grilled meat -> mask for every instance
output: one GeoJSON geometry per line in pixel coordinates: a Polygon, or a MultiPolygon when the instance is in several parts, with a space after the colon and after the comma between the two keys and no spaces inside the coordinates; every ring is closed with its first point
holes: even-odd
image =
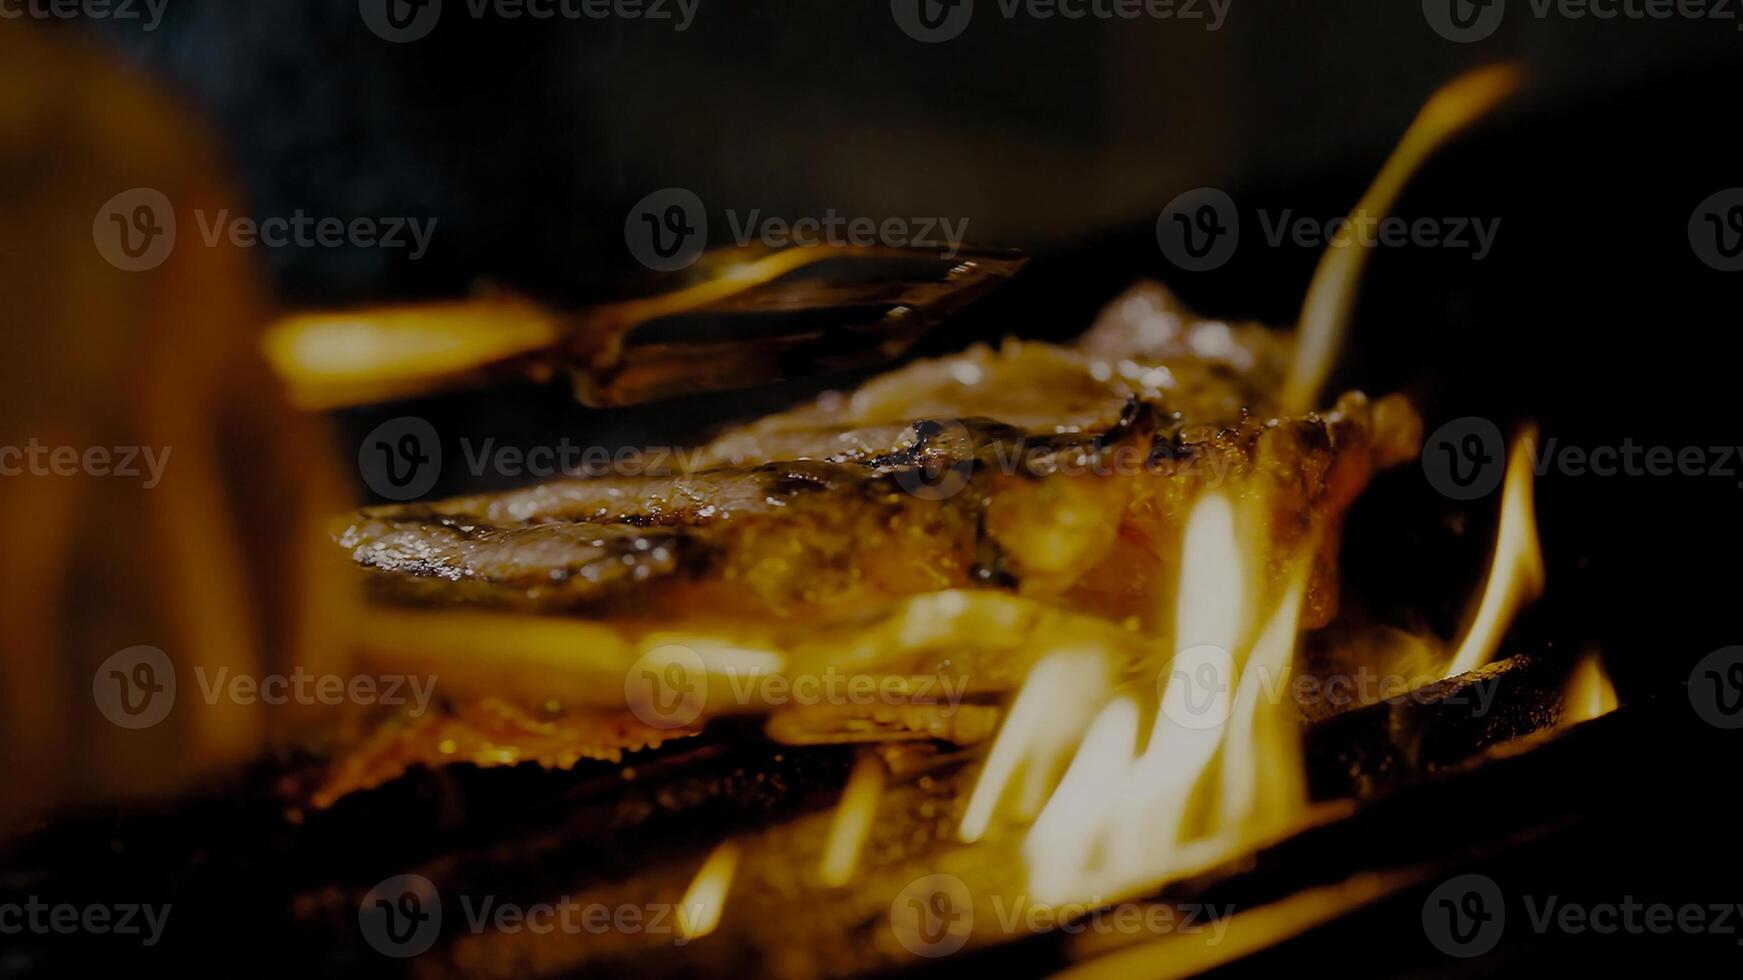
{"type": "MultiPolygon", "coordinates": [[[[1260,327],[1191,319],[1154,285],[1128,293],[1074,348],[1014,341],[908,366],[842,394],[726,432],[673,472],[553,481],[508,493],[364,510],[347,523],[337,538],[388,599],[658,618],[709,610],[752,618],[834,615],[946,588],[1000,588],[1116,617],[1143,613],[1186,507],[1203,489],[1219,486],[1274,491],[1266,530],[1286,551],[1343,510],[1374,469],[1408,457],[1415,449],[1416,419],[1403,400],[1346,395],[1331,412],[1279,419],[1269,411],[1289,339],[1260,327]]],[[[1334,606],[1330,579],[1320,575],[1308,622],[1322,622],[1334,606]]]]}
{"type": "Polygon", "coordinates": [[[1329,412],[1279,417],[1273,404],[1292,344],[1287,333],[1191,317],[1160,286],[1142,284],[1118,299],[1074,346],[1012,341],[906,366],[861,386],[723,433],[672,471],[553,481],[510,492],[360,511],[335,536],[369,580],[390,621],[367,646],[378,667],[429,670],[442,679],[442,718],[397,728],[336,773],[325,797],[387,778],[410,762],[542,760],[551,765],[610,755],[621,743],[599,732],[637,732],[632,677],[665,651],[678,649],[695,662],[694,704],[669,726],[685,734],[721,712],[770,712],[770,736],[794,742],[939,738],[965,745],[987,737],[996,719],[993,697],[1016,686],[1038,655],[1069,645],[1108,650],[1130,679],[1166,658],[1181,532],[1193,501],[1212,489],[1234,498],[1242,537],[1263,544],[1258,596],[1275,595],[1299,561],[1313,561],[1303,626],[1320,626],[1335,612],[1338,522],[1373,472],[1415,454],[1421,425],[1404,399],[1345,394],[1329,412]],[[947,700],[886,693],[874,703],[799,704],[769,694],[766,679],[829,673],[958,683],[947,700]],[[483,698],[592,714],[588,724],[492,725],[493,739],[471,754],[439,749],[457,717],[473,732],[483,698]]]}

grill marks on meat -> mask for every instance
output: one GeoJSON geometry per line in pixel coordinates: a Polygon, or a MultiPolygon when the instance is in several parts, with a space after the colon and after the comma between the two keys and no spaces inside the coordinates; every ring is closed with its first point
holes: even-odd
{"type": "MultiPolygon", "coordinates": [[[[1104,615],[1125,616],[1142,609],[1192,501],[1206,488],[1263,489],[1272,506],[1257,518],[1282,554],[1335,522],[1375,469],[1409,457],[1419,437],[1414,414],[1402,400],[1346,395],[1327,413],[1279,418],[1269,412],[1291,338],[1262,327],[1193,319],[1156,286],[1145,284],[1123,296],[1074,347],[1016,341],[910,365],[841,394],[728,431],[689,458],[698,469],[667,474],[558,480],[506,493],[365,510],[348,521],[336,537],[385,598],[418,602],[463,603],[616,615],[711,611],[752,618],[874,608],[895,598],[949,588],[997,588],[1070,601],[1104,615]]],[[[1316,577],[1308,622],[1329,616],[1336,599],[1329,574],[1316,577]]]]}
{"type": "Polygon", "coordinates": [[[494,592],[522,595],[535,604],[555,597],[597,594],[672,573],[681,563],[680,553],[694,544],[672,529],[640,527],[633,523],[614,524],[553,522],[515,525],[489,525],[457,517],[377,516],[354,522],[340,536],[340,543],[352,548],[356,563],[372,570],[407,577],[407,595],[423,591],[437,598],[463,594],[487,602],[494,592]]]}
{"type": "Polygon", "coordinates": [[[1015,688],[1038,655],[1070,645],[1106,650],[1126,681],[1152,675],[1166,653],[1182,532],[1191,506],[1210,489],[1230,494],[1239,533],[1263,552],[1258,590],[1273,593],[1301,555],[1315,556],[1302,625],[1323,625],[1336,610],[1336,549],[1342,515],[1374,471],[1415,454],[1421,426],[1407,402],[1346,394],[1327,412],[1280,418],[1273,407],[1293,341],[1286,333],[1192,318],[1157,285],[1142,284],[1118,299],[1074,346],[1011,341],[921,362],[726,432],[663,473],[555,480],[510,492],[364,510],[343,521],[335,536],[384,602],[449,607],[473,605],[593,618],[384,612],[401,620],[371,648],[386,670],[442,663],[443,698],[429,717],[392,722],[335,764],[314,800],[319,806],[423,764],[574,766],[695,732],[708,718],[674,732],[644,726],[615,698],[636,657],[664,645],[765,652],[791,677],[825,677],[830,671],[956,683],[966,703],[738,704],[734,710],[768,710],[767,734],[783,742],[985,740],[997,724],[996,697],[1015,688]]]}

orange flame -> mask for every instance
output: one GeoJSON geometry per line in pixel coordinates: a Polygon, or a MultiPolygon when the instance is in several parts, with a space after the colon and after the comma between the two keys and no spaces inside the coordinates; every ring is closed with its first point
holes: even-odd
{"type": "MultiPolygon", "coordinates": [[[[1475,69],[1446,84],[1425,104],[1350,216],[1382,216],[1390,211],[1407,183],[1429,156],[1511,96],[1523,83],[1523,74],[1516,65],[1504,64],[1475,69]]],[[[1326,249],[1311,281],[1299,316],[1297,345],[1283,392],[1283,405],[1291,414],[1311,410],[1338,354],[1371,249],[1365,243],[1354,247],[1335,247],[1326,249]]]]}
{"type": "Polygon", "coordinates": [[[958,830],[962,840],[973,843],[987,832],[994,810],[1018,771],[1028,773],[1028,785],[1018,815],[1033,815],[1049,783],[1063,767],[1070,752],[1108,696],[1108,654],[1097,648],[1053,652],[1036,664],[1015,699],[979,777],[958,830]]]}
{"type": "Polygon", "coordinates": [[[843,887],[852,880],[864,842],[870,830],[884,786],[883,768],[874,755],[866,754],[859,759],[845,787],[828,835],[820,868],[820,877],[828,887],[843,887]]]}
{"type": "Polygon", "coordinates": [[[699,939],[714,931],[719,924],[726,898],[737,869],[739,855],[737,845],[727,840],[717,847],[705,861],[687,890],[678,908],[677,919],[680,934],[687,940],[699,939]]]}
{"type": "Polygon", "coordinates": [[[1249,644],[1245,616],[1256,563],[1243,554],[1230,499],[1213,493],[1195,503],[1183,539],[1174,657],[1168,665],[1148,738],[1139,744],[1142,706],[1131,694],[1115,696],[1096,684],[1065,685],[1066,676],[1082,673],[1081,654],[1056,654],[1039,664],[1022,689],[979,782],[962,830],[966,839],[978,838],[1013,771],[1044,772],[1076,747],[1075,755],[1023,841],[1031,893],[1042,902],[1064,902],[1136,891],[1185,870],[1215,862],[1292,822],[1306,807],[1300,778],[1298,730],[1270,680],[1288,675],[1306,583],[1305,563],[1299,565],[1270,617],[1249,644]],[[1045,730],[1036,718],[1056,719],[1045,730]]]}
{"type": "Polygon", "coordinates": [[[1564,707],[1561,722],[1564,726],[1594,719],[1615,710],[1618,705],[1616,692],[1597,655],[1590,653],[1583,657],[1571,675],[1563,693],[1564,707]]]}
{"type": "Polygon", "coordinates": [[[1535,518],[1531,461],[1535,454],[1536,429],[1529,426],[1512,444],[1505,473],[1500,518],[1495,551],[1476,615],[1446,669],[1448,677],[1462,674],[1488,663],[1494,656],[1504,632],[1520,608],[1543,594],[1544,571],[1535,518]]]}

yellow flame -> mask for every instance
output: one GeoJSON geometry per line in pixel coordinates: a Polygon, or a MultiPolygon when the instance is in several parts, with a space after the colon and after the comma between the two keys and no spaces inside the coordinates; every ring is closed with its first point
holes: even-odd
{"type": "Polygon", "coordinates": [[[1284,700],[1275,695],[1288,676],[1305,588],[1305,564],[1298,566],[1276,608],[1248,652],[1242,645],[1247,569],[1228,499],[1213,494],[1200,500],[1189,515],[1183,543],[1175,657],[1170,664],[1153,727],[1141,751],[1138,742],[1140,707],[1130,696],[1113,700],[1095,717],[1064,776],[1025,839],[1023,849],[1032,893],[1041,902],[1064,902],[1120,894],[1150,886],[1181,870],[1218,860],[1294,819],[1306,805],[1300,774],[1298,736],[1284,700]]]}
{"type": "Polygon", "coordinates": [[[320,410],[422,394],[471,371],[551,347],[560,337],[559,316],[535,304],[509,296],[460,301],[397,305],[331,312],[307,312],[287,316],[268,328],[261,342],[269,363],[286,385],[288,396],[300,408],[320,410]]]}
{"type": "Polygon", "coordinates": [[[1070,752],[1108,695],[1106,652],[1092,648],[1054,652],[1035,664],[1014,702],[988,756],[965,811],[959,830],[962,840],[973,843],[985,835],[995,808],[1018,771],[1027,770],[1029,783],[1018,808],[1019,815],[1032,815],[1045,793],[1046,786],[1063,766],[1070,752]]]}
{"type": "Polygon", "coordinates": [[[1582,657],[1569,679],[1563,694],[1564,707],[1561,720],[1564,726],[1594,719],[1615,710],[1618,704],[1616,692],[1597,655],[1593,653],[1582,657]]]}
{"type": "Polygon", "coordinates": [[[726,841],[717,847],[705,861],[687,890],[676,913],[681,935],[687,940],[699,939],[711,933],[718,925],[723,911],[726,896],[736,872],[739,856],[738,847],[731,841],[726,841]]]}
{"type": "MultiPolygon", "coordinates": [[[[298,312],[270,325],[262,340],[263,351],[296,406],[310,410],[325,410],[420,395],[462,382],[475,372],[517,359],[564,360],[570,355],[607,365],[614,362],[630,329],[652,320],[695,310],[729,299],[810,264],[841,257],[844,250],[793,248],[769,254],[745,249],[737,262],[731,249],[714,253],[698,268],[714,271],[701,281],[670,292],[564,313],[512,295],[423,303],[380,305],[347,310],[298,312]]],[[[876,249],[854,248],[851,254],[876,254],[876,249]]]]}
{"type": "MultiPolygon", "coordinates": [[[[1522,82],[1522,72],[1514,65],[1496,65],[1465,73],[1442,87],[1426,103],[1351,214],[1351,221],[1380,219],[1390,211],[1407,182],[1432,153],[1511,95],[1522,82]]],[[[1318,393],[1335,360],[1371,248],[1364,244],[1326,248],[1304,299],[1295,354],[1284,389],[1283,404],[1286,411],[1297,414],[1314,409],[1318,393]]]]}
{"type": "Polygon", "coordinates": [[[1292,762],[1301,756],[1298,721],[1290,715],[1279,692],[1286,691],[1293,663],[1300,612],[1306,592],[1306,564],[1299,566],[1277,609],[1256,640],[1242,674],[1226,746],[1223,752],[1221,778],[1221,821],[1224,826],[1237,826],[1263,816],[1270,825],[1259,829],[1268,834],[1306,808],[1307,796],[1302,769],[1292,762]]]}
{"type": "Polygon", "coordinates": [[[1133,765],[1139,724],[1138,705],[1129,698],[1121,698],[1108,705],[1094,720],[1062,781],[1023,842],[1030,887],[1041,901],[1078,897],[1079,883],[1088,869],[1105,866],[1107,856],[1098,852],[1101,827],[1107,819],[1109,807],[1123,795],[1124,783],[1133,765]]]}
{"type": "Polygon", "coordinates": [[[1541,595],[1544,585],[1544,570],[1535,519],[1531,460],[1535,454],[1536,429],[1530,426],[1514,441],[1507,463],[1495,552],[1476,615],[1448,666],[1447,677],[1473,670],[1492,660],[1502,636],[1519,609],[1541,595]]]}
{"type": "Polygon", "coordinates": [[[874,755],[866,754],[861,756],[849,778],[829,831],[820,868],[820,877],[827,886],[838,887],[848,884],[852,879],[866,838],[871,827],[884,786],[883,767],[874,755]]]}
{"type": "Polygon", "coordinates": [[[1184,533],[1176,609],[1176,650],[1183,650],[1206,644],[1231,652],[1241,638],[1245,580],[1243,556],[1236,534],[1234,510],[1228,498],[1220,494],[1208,494],[1197,502],[1189,514],[1184,533]]]}

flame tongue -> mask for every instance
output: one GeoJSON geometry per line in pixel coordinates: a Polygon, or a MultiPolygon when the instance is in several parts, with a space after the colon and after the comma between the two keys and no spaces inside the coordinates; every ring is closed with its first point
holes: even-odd
{"type": "Polygon", "coordinates": [[[1058,651],[1036,663],[1017,696],[990,753],[965,812],[959,831],[962,840],[972,843],[982,837],[1007,786],[1021,768],[1027,770],[1030,789],[1020,812],[1031,813],[1039,800],[1032,790],[1058,771],[1109,692],[1105,678],[1109,667],[1106,653],[1095,649],[1058,651]]]}
{"type": "Polygon", "coordinates": [[[1544,568],[1536,528],[1531,460],[1535,454],[1536,430],[1528,428],[1511,446],[1505,474],[1500,517],[1494,556],[1475,616],[1447,669],[1447,676],[1454,676],[1478,668],[1493,658],[1506,629],[1520,608],[1541,595],[1544,585],[1544,568]]]}
{"type": "MultiPolygon", "coordinates": [[[[965,841],[982,837],[1006,788],[1020,773],[1027,788],[1013,816],[1027,818],[1068,757],[1063,776],[1023,841],[1032,894],[1040,902],[1064,903],[1132,893],[1227,858],[1287,832],[1307,813],[1298,721],[1286,696],[1312,553],[1290,555],[1279,594],[1265,595],[1252,587],[1271,556],[1260,547],[1244,547],[1230,498],[1211,492],[1193,504],[1183,536],[1173,655],[1160,681],[1148,738],[1139,740],[1145,709],[1141,696],[1109,690],[1107,655],[1090,649],[1055,652],[1038,663],[1020,693],[988,759],[961,826],[965,841]]],[[[1543,572],[1533,515],[1531,457],[1533,433],[1527,431],[1510,451],[1495,556],[1475,617],[1453,658],[1452,673],[1464,672],[1488,661],[1517,610],[1542,592],[1543,572]]],[[[1573,714],[1591,715],[1614,701],[1589,679],[1570,692],[1573,714]]]]}
{"type": "Polygon", "coordinates": [[[1195,503],[1184,533],[1176,616],[1175,653],[1161,679],[1148,738],[1139,743],[1143,705],[1131,694],[1118,696],[1083,677],[1102,677],[1106,669],[1086,669],[1087,650],[1054,653],[1037,664],[998,737],[962,824],[964,839],[979,839],[1008,783],[1022,770],[1030,782],[1049,780],[1067,754],[1071,763],[1023,842],[1031,889],[1038,902],[1064,902],[1124,893],[1153,884],[1188,867],[1221,859],[1295,818],[1303,808],[1295,724],[1275,692],[1290,668],[1308,564],[1301,561],[1255,640],[1246,624],[1256,563],[1243,549],[1230,499],[1211,493],[1195,503]]]}
{"type": "Polygon", "coordinates": [[[1564,708],[1560,723],[1565,726],[1597,718],[1616,709],[1618,703],[1615,689],[1596,654],[1588,653],[1580,661],[1570,676],[1563,693],[1564,708]]]}
{"type": "MultiPolygon", "coordinates": [[[[1509,97],[1522,84],[1522,73],[1516,66],[1504,64],[1472,70],[1444,86],[1425,105],[1353,211],[1351,219],[1383,217],[1390,211],[1407,183],[1430,155],[1509,97]]],[[[1300,312],[1297,348],[1285,385],[1282,402],[1289,412],[1304,412],[1314,407],[1320,389],[1334,364],[1372,246],[1364,242],[1357,247],[1327,248],[1315,272],[1300,312]]]]}

